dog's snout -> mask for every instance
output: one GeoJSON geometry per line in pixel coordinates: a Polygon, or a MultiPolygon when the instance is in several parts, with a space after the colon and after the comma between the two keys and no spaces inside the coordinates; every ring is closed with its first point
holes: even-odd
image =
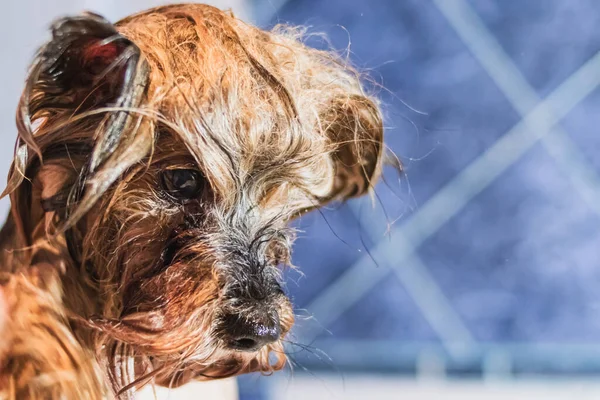
{"type": "Polygon", "coordinates": [[[224,318],[224,331],[226,338],[226,346],[234,350],[252,352],[257,351],[266,345],[275,342],[280,338],[281,332],[280,323],[277,313],[269,315],[262,315],[256,318],[247,318],[237,315],[231,315],[224,318]]]}

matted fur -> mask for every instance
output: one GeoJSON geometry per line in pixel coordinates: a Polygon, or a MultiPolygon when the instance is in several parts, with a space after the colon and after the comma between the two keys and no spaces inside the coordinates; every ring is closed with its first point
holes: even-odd
{"type": "Polygon", "coordinates": [[[61,20],[53,26],[53,39],[43,47],[32,67],[17,115],[19,138],[6,192],[11,196],[12,211],[0,235],[2,254],[0,296],[6,299],[7,321],[2,331],[9,343],[0,348],[0,398],[107,398],[131,395],[147,382],[174,387],[193,379],[215,379],[252,371],[268,373],[283,367],[285,358],[281,339],[253,353],[230,350],[224,341],[223,321],[233,315],[248,321],[276,318],[283,337],[293,325],[293,311],[279,284],[281,265],[288,265],[294,233],[286,224],[305,211],[367,192],[381,172],[383,129],[377,101],[363,92],[358,74],[332,53],[310,49],[302,43],[302,29],[279,26],[268,32],[249,26],[230,14],[206,5],[188,4],[160,7],[124,19],[114,26],[93,13],[61,20]],[[160,174],[167,169],[193,169],[201,171],[207,185],[196,199],[178,202],[161,190],[160,174]]]}

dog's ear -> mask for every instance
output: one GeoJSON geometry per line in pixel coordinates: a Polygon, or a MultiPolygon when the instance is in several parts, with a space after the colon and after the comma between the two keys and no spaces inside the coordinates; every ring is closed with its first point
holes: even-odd
{"type": "Polygon", "coordinates": [[[321,119],[327,123],[327,133],[334,146],[332,153],[334,168],[334,180],[328,200],[345,200],[365,194],[373,187],[381,172],[383,153],[383,127],[381,114],[377,104],[371,99],[365,96],[357,95],[347,97],[335,98],[330,107],[321,119]]]}
{"type": "MultiPolygon", "coordinates": [[[[87,13],[81,16],[65,18],[54,23],[52,27],[52,38],[40,51],[32,66],[28,80],[20,102],[17,117],[20,139],[41,157],[39,142],[43,139],[34,137],[32,121],[45,119],[45,126],[57,122],[65,123],[67,119],[76,120],[78,115],[95,108],[108,107],[115,109],[131,108],[139,105],[143,97],[148,78],[147,64],[143,61],[138,47],[118,32],[114,25],[98,15],[87,13]]],[[[116,147],[125,128],[130,119],[128,111],[124,110],[120,112],[106,113],[107,117],[98,128],[95,146],[90,168],[93,172],[116,147]]]]}
{"type": "MultiPolygon", "coordinates": [[[[29,213],[16,208],[27,206],[22,203],[31,198],[32,185],[28,182],[44,167],[46,159],[80,157],[81,163],[74,165],[74,181],[80,183],[80,197],[90,197],[90,192],[98,193],[98,182],[91,191],[82,187],[100,176],[106,181],[101,183],[99,189],[105,188],[115,180],[124,167],[134,162],[133,157],[123,157],[135,141],[132,126],[139,127],[139,117],[132,116],[131,109],[139,106],[144,97],[148,78],[148,69],[138,47],[118,32],[114,25],[98,15],[87,13],[80,16],[60,19],[52,25],[52,39],[40,49],[32,65],[17,111],[17,125],[19,137],[7,187],[2,195],[10,193],[13,206],[12,215],[23,233],[25,221],[18,221],[29,213]],[[106,175],[110,163],[114,172],[106,175]]],[[[81,198],[76,198],[73,202],[80,203],[81,198]]]]}

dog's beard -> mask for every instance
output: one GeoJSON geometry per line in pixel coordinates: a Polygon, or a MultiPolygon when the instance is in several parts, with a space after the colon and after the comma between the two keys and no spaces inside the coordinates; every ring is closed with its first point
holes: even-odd
{"type": "MultiPolygon", "coordinates": [[[[220,300],[214,296],[214,291],[210,290],[211,283],[199,280],[195,277],[173,276],[171,269],[182,268],[177,263],[160,274],[141,283],[139,294],[124,303],[124,311],[120,317],[112,320],[91,318],[86,322],[95,334],[96,348],[100,348],[108,361],[109,375],[116,386],[125,390],[134,385],[140,385],[152,380],[156,383],[170,387],[179,386],[192,379],[204,380],[222,378],[255,371],[269,373],[282,368],[286,360],[281,340],[266,346],[255,352],[242,352],[230,349],[225,337],[218,328],[223,307],[220,300]],[[167,293],[171,290],[177,290],[180,295],[165,299],[159,293],[167,293]]],[[[288,331],[294,319],[289,318],[284,329],[288,331]]]]}

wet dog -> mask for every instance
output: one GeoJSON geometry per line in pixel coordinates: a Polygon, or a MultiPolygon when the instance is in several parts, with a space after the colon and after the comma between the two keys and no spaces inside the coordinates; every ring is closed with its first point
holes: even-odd
{"type": "Polygon", "coordinates": [[[6,191],[10,196],[11,212],[1,234],[0,292],[5,313],[1,347],[0,397],[89,399],[131,396],[135,389],[149,383],[175,387],[194,379],[215,379],[253,371],[270,372],[281,368],[286,362],[282,341],[294,323],[293,309],[280,284],[281,267],[289,264],[294,233],[287,223],[309,210],[367,193],[380,174],[383,150],[383,126],[377,100],[363,91],[359,74],[334,54],[309,48],[301,42],[303,31],[283,26],[267,32],[248,25],[230,14],[205,5],[191,4],[160,7],[127,18],[113,25],[94,13],[62,19],[52,25],[52,38],[40,51],[31,68],[17,112],[18,141],[6,191]]]}

